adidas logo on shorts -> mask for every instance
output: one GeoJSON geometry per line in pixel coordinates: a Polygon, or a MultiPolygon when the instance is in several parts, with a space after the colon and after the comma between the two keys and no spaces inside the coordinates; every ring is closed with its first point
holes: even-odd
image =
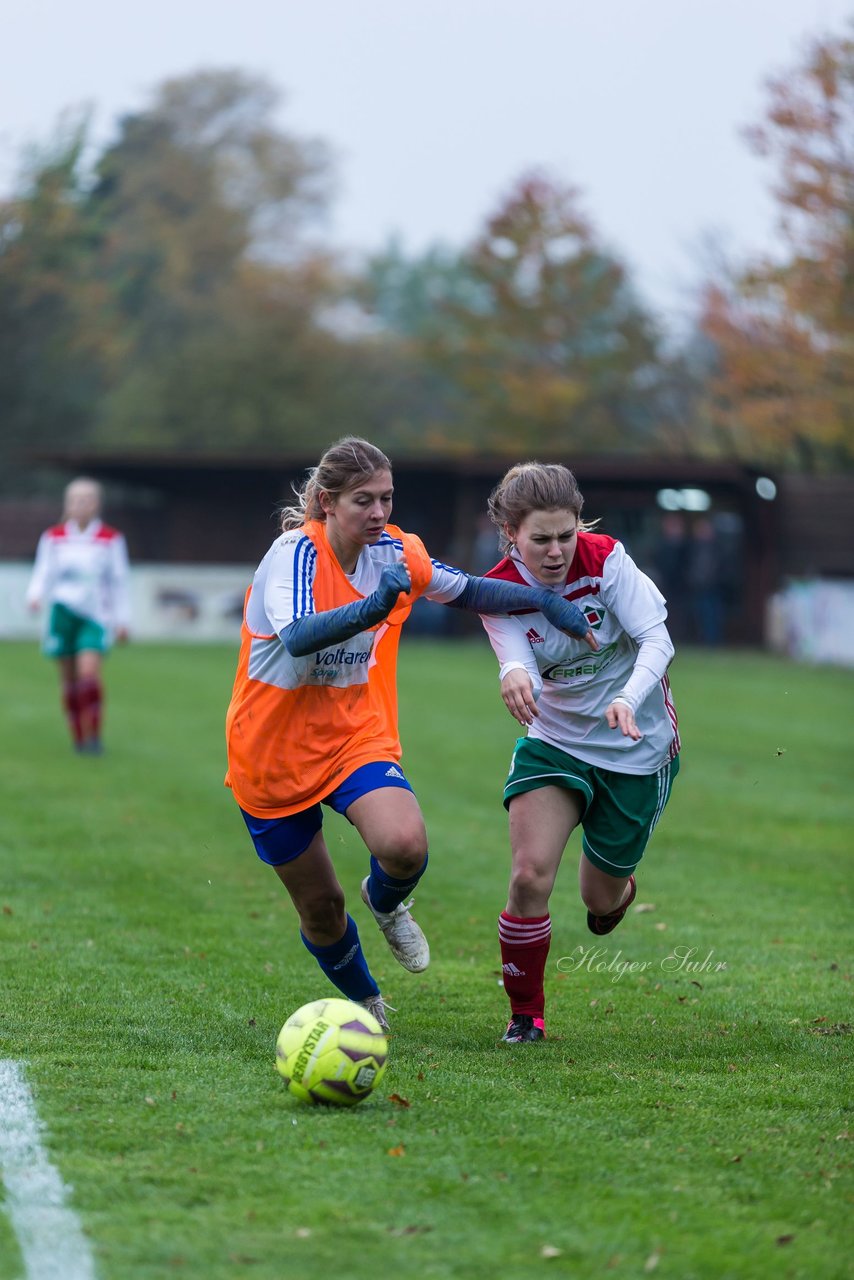
{"type": "Polygon", "coordinates": [[[395,766],[393,765],[386,770],[385,775],[387,777],[393,777],[405,780],[403,773],[395,766]]]}

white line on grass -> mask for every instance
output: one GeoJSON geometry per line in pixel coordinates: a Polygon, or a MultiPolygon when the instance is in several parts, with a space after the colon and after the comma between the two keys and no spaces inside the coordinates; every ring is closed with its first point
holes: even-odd
{"type": "Polygon", "coordinates": [[[40,1140],[41,1127],[30,1091],[18,1062],[0,1059],[0,1173],[6,1188],[6,1210],[17,1238],[24,1263],[27,1280],[94,1280],[95,1272],[90,1248],[74,1212],[65,1205],[67,1191],[57,1171],[50,1162],[40,1140]]]}

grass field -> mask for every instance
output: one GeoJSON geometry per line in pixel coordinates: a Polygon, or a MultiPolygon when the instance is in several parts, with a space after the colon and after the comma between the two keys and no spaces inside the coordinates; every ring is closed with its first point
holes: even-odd
{"type": "MultiPolygon", "coordinates": [[[[272,873],[257,861],[230,795],[223,789],[223,720],[236,656],[230,648],[129,647],[110,658],[107,755],[76,758],[67,747],[52,670],[31,645],[2,646],[0,946],[3,960],[0,1058],[25,1063],[50,1158],[69,1187],[101,1280],[243,1277],[515,1277],[835,1278],[851,1276],[852,829],[852,674],[745,654],[679,654],[671,674],[683,733],[683,768],[640,874],[639,904],[614,934],[597,941],[587,932],[576,886],[577,836],[569,849],[552,903],[553,941],[547,976],[549,1040],[537,1046],[498,1045],[506,1014],[495,933],[509,866],[501,787],[515,731],[498,699],[493,660],[484,641],[448,646],[410,640],[400,655],[404,762],[424,807],[431,836],[431,871],[417,895],[417,915],[430,939],[434,962],[421,978],[397,969],[357,896],[367,856],[346,822],[331,814],[326,832],[371,962],[396,1013],[389,1069],[379,1094],[353,1110],[308,1109],[289,1097],[274,1069],[274,1039],[287,1014],[306,1001],[331,992],[298,940],[294,914],[272,873]]],[[[0,1212],[0,1278],[25,1276],[10,1217],[0,1212]]]]}

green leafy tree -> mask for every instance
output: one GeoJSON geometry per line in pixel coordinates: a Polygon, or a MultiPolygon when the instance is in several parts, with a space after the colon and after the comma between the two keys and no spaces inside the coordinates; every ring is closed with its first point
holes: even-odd
{"type": "Polygon", "coordinates": [[[49,150],[32,156],[16,197],[0,203],[0,420],[2,424],[2,483],[6,488],[18,484],[27,450],[58,446],[87,437],[91,421],[91,408],[101,389],[101,350],[114,339],[104,324],[105,290],[90,272],[93,249],[92,229],[82,209],[85,188],[81,157],[87,140],[87,120],[78,119],[63,127],[49,150]]]}
{"type": "Polygon", "coordinates": [[[81,161],[87,145],[85,121],[34,162],[28,182],[0,212],[0,338],[8,353],[0,379],[4,423],[26,451],[85,445],[114,449],[272,452],[316,448],[318,438],[403,418],[401,380],[383,376],[391,369],[388,345],[374,334],[350,331],[343,312],[350,283],[332,256],[308,245],[305,234],[324,207],[331,179],[324,147],[283,134],[270,119],[277,95],[265,82],[234,72],[206,72],[163,84],[150,108],[122,119],[116,138],[87,173],[81,161]]]}
{"type": "Polygon", "coordinates": [[[387,383],[393,390],[390,416],[384,420],[390,443],[405,450],[449,449],[452,437],[458,447],[467,448],[467,426],[461,391],[455,380],[455,372],[440,354],[453,309],[479,306],[479,287],[462,252],[438,245],[413,258],[407,258],[396,239],[391,241],[384,251],[370,258],[355,283],[355,295],[375,324],[375,347],[382,353],[387,383]]]}
{"type": "Polygon", "coordinates": [[[323,361],[336,347],[335,337],[317,325],[318,314],[336,295],[332,262],[305,249],[299,236],[305,220],[322,208],[327,180],[325,152],[318,144],[302,144],[277,130],[269,120],[277,95],[266,83],[235,72],[207,72],[164,84],[151,110],[124,119],[117,142],[101,157],[89,203],[90,215],[105,231],[95,268],[116,300],[127,347],[98,413],[97,437],[133,445],[176,445],[213,450],[245,445],[268,446],[283,422],[293,432],[312,415],[312,386],[321,384],[311,360],[323,361]]]}

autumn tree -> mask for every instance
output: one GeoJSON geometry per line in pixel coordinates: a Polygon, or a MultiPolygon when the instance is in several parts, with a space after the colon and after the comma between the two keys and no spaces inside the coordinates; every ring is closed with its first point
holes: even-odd
{"type": "Polygon", "coordinates": [[[649,396],[657,342],[652,324],[634,296],[622,265],[601,247],[580,208],[576,192],[537,174],[520,179],[488,220],[476,242],[455,261],[421,262],[421,274],[408,277],[408,316],[418,321],[412,334],[443,389],[442,414],[433,414],[428,438],[439,447],[467,451],[486,448],[507,451],[579,448],[591,451],[640,447],[652,421],[649,396]]]}
{"type": "Polygon", "coordinates": [[[756,151],[776,166],[779,221],[787,252],[781,262],[763,258],[725,279],[708,283],[703,297],[702,328],[716,348],[716,366],[704,407],[714,431],[739,455],[813,468],[854,463],[854,39],[844,36],[814,40],[794,73],[771,81],[766,120],[748,135],[756,151]]]}

